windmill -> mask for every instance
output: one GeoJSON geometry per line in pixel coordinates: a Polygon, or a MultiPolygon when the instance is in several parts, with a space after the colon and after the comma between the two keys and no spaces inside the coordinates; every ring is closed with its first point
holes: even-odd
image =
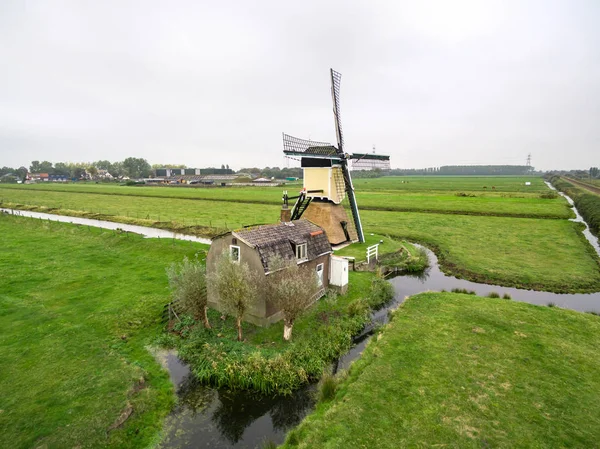
{"type": "Polygon", "coordinates": [[[364,235],[348,162],[352,160],[361,161],[371,160],[373,168],[389,169],[389,156],[369,153],[357,153],[350,155],[344,151],[344,141],[340,117],[340,90],[341,74],[331,69],[331,90],[334,120],[337,142],[337,147],[329,143],[300,139],[283,133],[284,154],[288,157],[299,157],[304,174],[304,184],[303,189],[298,196],[290,197],[284,192],[284,207],[288,205],[288,200],[297,199],[291,213],[291,219],[296,220],[303,216],[326,230],[331,243],[336,244],[346,241],[355,241],[364,242],[364,235]],[[347,197],[353,220],[349,221],[346,212],[341,204],[347,197]]]}

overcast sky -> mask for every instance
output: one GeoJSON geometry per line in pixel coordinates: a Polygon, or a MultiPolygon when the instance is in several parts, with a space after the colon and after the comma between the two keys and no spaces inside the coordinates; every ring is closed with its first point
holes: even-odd
{"type": "Polygon", "coordinates": [[[392,167],[409,168],[459,164],[524,164],[529,152],[536,169],[579,168],[600,165],[600,0],[483,1],[475,0],[330,2],[306,0],[301,2],[273,1],[45,1],[1,0],[0,5],[0,166],[29,165],[31,160],[70,161],[121,160],[128,156],[143,157],[151,163],[182,163],[192,167],[229,165],[234,168],[253,166],[287,166],[282,154],[281,132],[316,140],[335,141],[329,84],[329,67],[342,73],[341,113],[347,151],[370,151],[375,144],[377,152],[391,155],[392,167]]]}

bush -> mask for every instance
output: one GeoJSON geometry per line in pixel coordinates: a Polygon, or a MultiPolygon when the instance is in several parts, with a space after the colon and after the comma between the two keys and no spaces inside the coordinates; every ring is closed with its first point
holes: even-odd
{"type": "Polygon", "coordinates": [[[177,301],[179,306],[187,313],[203,320],[205,327],[210,327],[207,316],[206,273],[205,266],[197,257],[192,260],[185,257],[181,263],[177,264],[173,263],[167,270],[168,279],[174,301],[177,301]]]}
{"type": "Polygon", "coordinates": [[[375,309],[379,308],[394,298],[394,290],[392,285],[387,281],[381,277],[377,275],[373,280],[371,284],[371,292],[367,300],[368,304],[371,308],[375,309]]]}
{"type": "Polygon", "coordinates": [[[348,305],[347,312],[350,317],[359,317],[364,316],[370,311],[369,304],[363,299],[358,299],[353,301],[348,305]]]}
{"type": "MultiPolygon", "coordinates": [[[[307,318],[310,325],[310,332],[304,332],[302,338],[298,338],[278,347],[267,344],[254,345],[247,342],[235,341],[234,317],[228,317],[224,320],[218,319],[218,311],[209,311],[214,328],[208,329],[197,325],[188,329],[187,338],[178,338],[178,353],[181,359],[188,363],[199,381],[221,387],[246,389],[260,392],[264,394],[289,394],[304,384],[319,379],[332,362],[350,349],[353,343],[353,337],[359,333],[370,320],[370,303],[377,304],[384,303],[393,298],[393,289],[388,282],[380,278],[375,278],[371,283],[368,299],[356,299],[348,305],[320,303],[307,318]]],[[[253,335],[255,326],[244,322],[245,333],[253,335]]]]}
{"type": "Polygon", "coordinates": [[[324,402],[332,400],[335,396],[337,389],[338,382],[336,378],[333,374],[325,373],[321,379],[318,386],[318,402],[324,402]]]}
{"type": "Polygon", "coordinates": [[[500,298],[500,295],[496,292],[490,292],[487,296],[490,298],[500,298]]]}
{"type": "Polygon", "coordinates": [[[579,195],[574,199],[575,205],[582,216],[588,225],[592,233],[598,237],[600,234],[600,196],[584,193],[579,195]]]}
{"type": "Polygon", "coordinates": [[[503,299],[507,300],[511,300],[512,299],[510,294],[506,293],[503,295],[503,299]]]}
{"type": "Polygon", "coordinates": [[[554,199],[558,198],[559,195],[554,191],[553,191],[549,190],[551,191],[544,192],[539,195],[540,198],[543,199],[554,199]]]}

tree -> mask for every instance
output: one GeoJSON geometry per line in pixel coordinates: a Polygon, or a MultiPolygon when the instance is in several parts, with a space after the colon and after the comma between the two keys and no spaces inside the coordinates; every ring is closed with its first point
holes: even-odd
{"type": "Polygon", "coordinates": [[[123,160],[123,168],[126,174],[131,178],[137,178],[146,177],[150,176],[151,172],[151,167],[149,163],[143,158],[138,158],[130,157],[123,160]]]}
{"type": "Polygon", "coordinates": [[[89,173],[93,180],[94,177],[95,178],[98,173],[98,169],[93,165],[91,165],[86,169],[88,173],[89,173]]]}
{"type": "Polygon", "coordinates": [[[35,173],[51,173],[53,170],[53,165],[52,163],[48,161],[44,161],[40,163],[39,161],[32,161],[30,168],[30,172],[35,173]]]}
{"type": "Polygon", "coordinates": [[[58,175],[69,176],[70,174],[70,170],[69,166],[65,163],[61,162],[54,164],[54,174],[58,175]]]}
{"type": "Polygon", "coordinates": [[[594,178],[598,177],[598,175],[600,171],[598,167],[591,167],[589,171],[590,175],[590,178],[594,178]]]}
{"type": "Polygon", "coordinates": [[[167,274],[171,290],[174,300],[180,301],[185,311],[191,314],[197,319],[202,318],[205,329],[211,327],[207,315],[206,273],[205,266],[198,259],[190,260],[185,256],[182,262],[178,264],[174,263],[167,268],[167,274]]]}
{"type": "Polygon", "coordinates": [[[97,169],[102,170],[106,170],[110,173],[113,165],[110,161],[106,160],[100,160],[95,162],[91,164],[97,168],[97,169]]]}
{"type": "Polygon", "coordinates": [[[208,281],[214,291],[215,291],[219,301],[225,312],[230,314],[236,317],[236,324],[238,333],[237,340],[242,342],[242,321],[249,308],[255,303],[262,279],[262,273],[252,272],[247,263],[242,263],[232,260],[228,253],[224,252],[220,257],[216,264],[215,270],[209,277],[208,281]]]}
{"type": "Polygon", "coordinates": [[[124,176],[125,176],[125,171],[122,162],[116,162],[112,164],[110,169],[107,169],[112,176],[116,178],[120,178],[124,176]]]}
{"type": "Polygon", "coordinates": [[[266,289],[269,300],[276,304],[283,313],[284,321],[284,330],[283,337],[287,342],[291,339],[294,322],[304,311],[310,304],[319,287],[318,284],[316,274],[311,268],[305,266],[299,265],[294,261],[285,261],[282,259],[277,259],[272,262],[273,268],[272,273],[267,276],[266,289]]]}

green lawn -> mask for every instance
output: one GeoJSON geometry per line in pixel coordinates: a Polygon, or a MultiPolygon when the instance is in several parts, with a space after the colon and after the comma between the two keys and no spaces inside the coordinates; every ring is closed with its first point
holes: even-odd
{"type": "Polygon", "coordinates": [[[385,254],[395,252],[403,248],[408,249],[409,246],[414,252],[414,247],[406,242],[399,241],[386,236],[365,232],[365,243],[355,243],[348,245],[341,249],[333,251],[336,256],[354,257],[358,261],[366,260],[366,252],[367,248],[375,244],[379,244],[379,254],[385,254]],[[382,241],[383,239],[383,243],[379,243],[382,241]]]}
{"type": "Polygon", "coordinates": [[[146,447],[157,440],[162,420],[173,404],[174,396],[169,377],[144,347],[163,329],[158,320],[168,296],[165,268],[168,264],[207,249],[205,245],[149,239],[65,224],[51,223],[0,214],[1,247],[0,252],[0,343],[2,350],[2,367],[0,377],[0,448],[146,447]],[[129,403],[134,412],[123,427],[106,433],[129,403]]]}
{"type": "MultiPolygon", "coordinates": [[[[450,178],[440,177],[435,183],[429,178],[414,178],[407,184],[403,184],[404,178],[381,178],[370,180],[357,180],[357,200],[362,210],[376,210],[419,211],[443,213],[551,218],[570,218],[572,213],[563,198],[543,199],[538,196],[543,191],[547,191],[547,187],[536,178],[533,186],[523,188],[523,178],[489,178],[490,189],[471,190],[481,183],[481,178],[450,178]],[[492,184],[497,182],[498,188],[491,190],[492,184]],[[468,196],[456,196],[463,193],[468,196]]],[[[219,208],[226,207],[220,202],[231,201],[239,203],[255,203],[267,205],[280,205],[283,187],[243,187],[209,188],[122,186],[111,184],[62,184],[47,183],[31,185],[0,185],[0,200],[28,204],[43,204],[66,208],[67,203],[75,210],[88,210],[98,203],[98,209],[108,209],[106,200],[97,195],[138,196],[152,198],[163,198],[219,201],[219,208]],[[80,194],[80,199],[71,195],[65,196],[60,193],[80,194]],[[52,196],[43,192],[53,192],[52,196]],[[97,194],[92,196],[84,194],[97,194]]],[[[158,218],[158,210],[149,210],[144,212],[158,218]]],[[[141,216],[144,211],[128,210],[141,216]]],[[[186,203],[188,208],[198,208],[192,203],[186,203]]],[[[128,207],[129,201],[123,199],[124,207],[128,207]]],[[[251,206],[248,210],[256,209],[251,206]]]]}
{"type": "Polygon", "coordinates": [[[502,217],[484,217],[414,213],[401,213],[370,211],[362,215],[365,228],[383,234],[425,243],[437,249],[445,271],[458,276],[508,286],[526,287],[554,291],[600,291],[600,273],[597,254],[581,234],[581,225],[565,220],[521,219],[502,217]]]}
{"type": "Polygon", "coordinates": [[[353,364],[346,380],[342,381],[333,400],[319,404],[316,410],[288,435],[284,448],[370,448],[443,447],[464,448],[501,447],[512,448],[597,447],[600,436],[600,318],[593,315],[502,300],[444,293],[424,293],[411,298],[399,309],[381,335],[371,341],[361,358],[353,364]]]}
{"type": "Polygon", "coordinates": [[[391,176],[371,179],[354,179],[353,184],[357,190],[397,190],[420,191],[449,191],[482,192],[494,191],[499,192],[520,192],[524,193],[541,192],[548,190],[540,176],[409,176],[395,177],[391,176]],[[526,186],[525,182],[531,182],[531,186],[526,186]]]}
{"type": "MultiPolygon", "coordinates": [[[[597,291],[600,287],[600,276],[597,257],[582,239],[577,225],[565,220],[572,213],[563,199],[540,199],[539,192],[548,190],[541,178],[531,178],[532,186],[524,186],[524,177],[407,177],[387,178],[362,179],[357,187],[361,203],[361,189],[365,198],[372,198],[373,207],[403,207],[407,209],[445,209],[445,213],[399,211],[361,210],[365,232],[397,237],[424,243],[437,249],[446,272],[474,280],[491,282],[507,286],[516,286],[556,291],[597,291]],[[498,192],[477,193],[478,197],[457,197],[449,191],[460,188],[474,188],[483,181],[497,188],[498,192]],[[538,219],[472,215],[475,209],[479,215],[501,210],[500,215],[560,216],[564,219],[538,219]],[[521,192],[531,187],[536,193],[521,192]]],[[[279,206],[272,204],[255,204],[226,201],[136,196],[138,192],[164,195],[182,192],[187,195],[199,194],[224,195],[230,192],[241,197],[272,195],[275,202],[279,191],[268,188],[197,189],[158,187],[131,187],[97,184],[71,185],[45,185],[23,186],[19,189],[0,188],[0,200],[11,201],[7,206],[18,204],[59,208],[62,214],[99,213],[114,221],[130,221],[149,226],[180,228],[195,225],[221,229],[260,223],[271,223],[279,220],[279,206]],[[87,189],[91,191],[113,192],[122,191],[125,195],[64,192],[60,189],[87,189]]],[[[202,227],[197,233],[211,235],[210,231],[202,227]]],[[[182,232],[196,232],[191,228],[182,232]]]]}

